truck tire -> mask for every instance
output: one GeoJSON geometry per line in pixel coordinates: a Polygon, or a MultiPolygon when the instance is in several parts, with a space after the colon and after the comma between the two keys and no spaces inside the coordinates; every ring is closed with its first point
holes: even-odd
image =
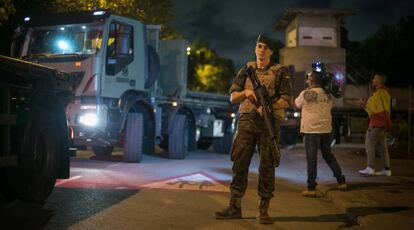
{"type": "Polygon", "coordinates": [[[59,137],[60,130],[58,129],[57,120],[53,112],[45,107],[38,106],[32,109],[28,124],[25,131],[21,151],[19,155],[19,165],[7,172],[7,181],[12,187],[18,198],[24,201],[33,202],[43,202],[51,193],[54,187],[58,171],[60,151],[60,146],[62,142],[59,137]]]}
{"type": "Polygon", "coordinates": [[[184,159],[187,154],[189,139],[189,124],[187,117],[184,115],[176,115],[173,121],[172,126],[169,131],[168,146],[169,157],[173,159],[184,159]]]}
{"type": "Polygon", "coordinates": [[[210,149],[208,148],[212,145],[212,141],[211,139],[201,138],[197,141],[197,148],[204,150],[210,149]]]}
{"type": "Polygon", "coordinates": [[[142,113],[128,113],[126,129],[125,137],[124,150],[124,162],[140,162],[142,161],[144,145],[144,132],[143,128],[144,126],[144,121],[142,113]]]}
{"type": "Polygon", "coordinates": [[[103,146],[93,145],[92,148],[93,151],[96,156],[110,156],[112,152],[114,147],[112,146],[103,146]]]}
{"type": "Polygon", "coordinates": [[[214,152],[225,154],[229,154],[230,152],[231,147],[233,139],[234,134],[230,132],[226,132],[223,137],[216,139],[213,140],[213,148],[214,152]]]}

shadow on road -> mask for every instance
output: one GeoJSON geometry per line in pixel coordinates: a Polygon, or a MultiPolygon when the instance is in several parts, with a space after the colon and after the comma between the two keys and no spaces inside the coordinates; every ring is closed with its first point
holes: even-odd
{"type": "Polygon", "coordinates": [[[34,204],[24,203],[17,201],[13,201],[15,202],[5,204],[5,203],[0,204],[0,225],[6,229],[43,229],[49,222],[53,218],[54,214],[53,210],[43,209],[43,204],[34,204]]]}
{"type": "Polygon", "coordinates": [[[365,182],[363,183],[354,183],[348,184],[349,188],[349,190],[353,190],[364,189],[368,188],[377,189],[379,187],[393,186],[397,186],[401,184],[393,183],[381,183],[369,182],[365,182]]]}
{"type": "Polygon", "coordinates": [[[98,189],[78,189],[56,188],[45,204],[34,204],[17,201],[9,203],[0,203],[0,223],[1,229],[65,229],[72,225],[120,202],[135,194],[140,191],[134,190],[120,190],[98,189]]]}
{"type": "Polygon", "coordinates": [[[357,220],[358,217],[364,217],[370,215],[380,214],[385,213],[394,213],[409,210],[411,209],[411,207],[403,206],[390,206],[388,207],[351,207],[346,209],[346,212],[349,217],[354,220],[357,220]]]}
{"type": "Polygon", "coordinates": [[[91,156],[90,159],[93,160],[105,161],[114,162],[123,162],[123,155],[113,155],[109,156],[91,156]]]}
{"type": "MultiPolygon", "coordinates": [[[[308,216],[288,216],[276,217],[272,217],[272,219],[275,223],[278,222],[316,222],[314,223],[323,222],[342,222],[346,225],[340,226],[343,227],[348,227],[353,226],[358,224],[347,215],[345,214],[331,214],[333,215],[328,215],[308,216]]],[[[245,219],[256,219],[256,217],[245,217],[247,218],[242,218],[245,219]]]]}
{"type": "MultiPolygon", "coordinates": [[[[345,225],[338,227],[343,228],[358,225],[357,220],[358,217],[363,217],[365,216],[386,213],[392,213],[404,211],[412,209],[410,207],[400,206],[395,206],[393,207],[352,207],[346,209],[346,214],[319,215],[317,216],[290,216],[274,217],[271,219],[275,222],[335,222],[343,222],[345,225]]],[[[256,217],[246,217],[242,219],[256,219],[256,217]]]]}

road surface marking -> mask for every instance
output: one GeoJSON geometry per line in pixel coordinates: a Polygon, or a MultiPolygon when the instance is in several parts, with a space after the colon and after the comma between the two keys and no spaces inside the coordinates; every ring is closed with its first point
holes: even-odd
{"type": "Polygon", "coordinates": [[[174,178],[161,181],[152,183],[146,184],[141,187],[146,188],[150,188],[163,189],[178,190],[207,191],[224,192],[228,192],[229,188],[204,174],[200,173],[196,173],[194,174],[188,175],[174,178]]]}
{"type": "Polygon", "coordinates": [[[108,166],[106,167],[109,168],[115,167],[123,163],[114,163],[116,164],[112,164],[108,166]]]}
{"type": "Polygon", "coordinates": [[[55,184],[55,186],[59,186],[68,182],[71,181],[81,178],[83,177],[81,176],[75,176],[68,179],[65,179],[57,181],[55,184]]]}

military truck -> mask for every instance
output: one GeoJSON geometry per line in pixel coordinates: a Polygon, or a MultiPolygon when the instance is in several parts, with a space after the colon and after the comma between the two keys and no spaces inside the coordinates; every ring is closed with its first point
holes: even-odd
{"type": "Polygon", "coordinates": [[[228,152],[234,127],[234,115],[227,96],[187,91],[187,44],[186,40],[159,41],[160,26],[146,25],[136,20],[112,14],[110,11],[84,11],[41,16],[26,17],[16,36],[16,40],[21,41],[13,48],[14,56],[24,60],[37,63],[77,75],[78,79],[75,85],[75,102],[67,104],[66,111],[70,128],[70,132],[76,146],[91,146],[94,153],[99,156],[109,156],[115,146],[124,146],[124,160],[130,162],[141,162],[143,153],[154,154],[154,146],[157,144],[168,153],[168,158],[183,159],[189,150],[193,150],[197,147],[208,148],[212,143],[217,152],[228,152]]]}
{"type": "Polygon", "coordinates": [[[69,157],[73,150],[69,148],[71,142],[65,112],[65,107],[73,98],[73,86],[75,82],[74,76],[51,68],[28,62],[0,55],[0,197],[10,200],[17,198],[26,201],[42,202],[49,196],[53,189],[57,178],[69,178],[69,157]]]}

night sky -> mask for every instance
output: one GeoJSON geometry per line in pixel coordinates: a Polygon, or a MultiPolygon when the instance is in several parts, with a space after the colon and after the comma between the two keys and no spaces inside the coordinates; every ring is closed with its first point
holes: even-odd
{"type": "Polygon", "coordinates": [[[372,35],[384,24],[394,25],[401,17],[414,14],[414,1],[410,0],[303,0],[292,0],[288,1],[274,0],[173,0],[174,11],[176,18],[172,24],[185,38],[191,42],[201,38],[205,39],[210,42],[210,46],[217,51],[219,55],[229,58],[233,60],[237,69],[253,56],[254,45],[258,34],[264,32],[271,34],[275,39],[279,39],[284,43],[284,36],[282,32],[272,32],[272,28],[287,8],[328,8],[349,9],[354,11],[356,15],[345,17],[345,26],[349,32],[349,39],[353,41],[360,41],[372,35]]]}

